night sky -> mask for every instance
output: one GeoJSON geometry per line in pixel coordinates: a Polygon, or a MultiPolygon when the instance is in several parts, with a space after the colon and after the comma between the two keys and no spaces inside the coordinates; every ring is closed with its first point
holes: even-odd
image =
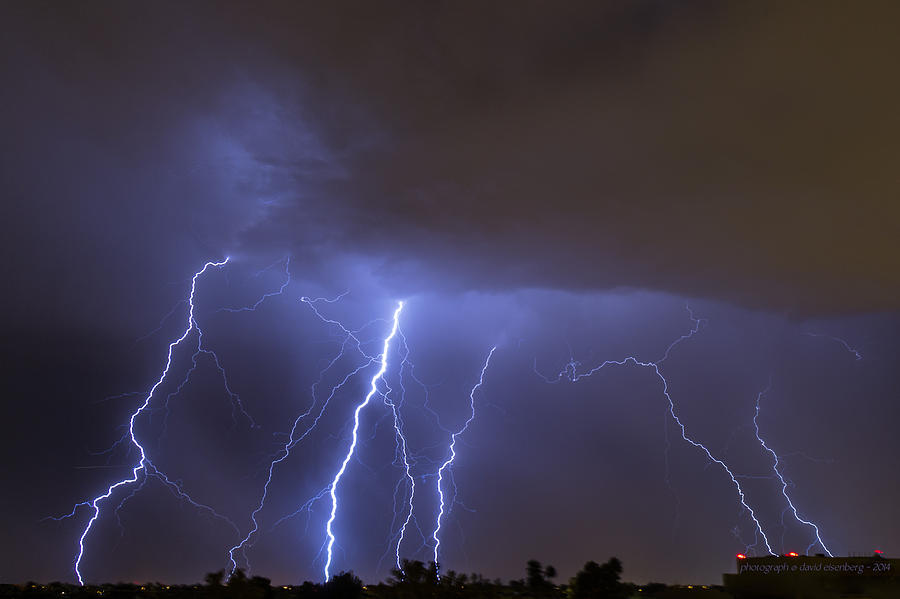
{"type": "MultiPolygon", "coordinates": [[[[140,455],[127,444],[107,453],[162,372],[168,345],[185,330],[191,278],[208,261],[230,260],[197,278],[195,318],[255,426],[239,412],[211,358],[201,353],[189,382],[163,406],[189,369],[197,332],[175,351],[172,369],[134,428],[155,466],[194,498],[232,520],[238,530],[181,500],[155,478],[113,493],[88,537],[82,571],[86,581],[193,581],[229,565],[227,551],[247,533],[269,469],[295,419],[364,361],[352,351],[328,368],[345,337],[299,298],[343,298],[315,304],[323,315],[356,330],[365,350],[378,355],[398,301],[409,357],[401,376],[398,344],[391,345],[385,381],[400,402],[417,484],[414,518],[401,556],[428,561],[436,507],[435,472],[448,453],[449,435],[469,417],[469,396],[491,347],[497,348],[475,397],[476,417],[457,442],[453,474],[459,497],[443,524],[442,567],[504,578],[522,577],[528,558],[553,564],[565,580],[586,561],[620,557],[629,581],[717,583],[737,552],[766,553],[728,475],[682,437],[653,367],[610,365],[588,378],[547,383],[574,361],[582,373],[608,360],[656,361],[701,318],[695,335],[675,345],[659,368],[686,433],[733,469],[775,552],[806,551],[815,536],[792,517],[752,424],[759,393],[759,430],[780,461],[800,516],[815,522],[831,552],[900,555],[900,406],[900,80],[896,76],[900,6],[894,2],[634,2],[437,2],[239,3],[5,2],[0,5],[0,146],[3,348],[0,522],[0,582],[75,580],[73,564],[90,509],[53,521],[129,474],[140,455]]],[[[361,371],[335,394],[314,431],[277,467],[248,557],[253,572],[284,583],[321,579],[329,497],[285,520],[330,483],[350,444],[353,409],[366,394],[378,364],[361,371]]],[[[378,395],[361,415],[359,445],[341,483],[334,571],[351,569],[366,581],[384,580],[393,564],[394,505],[405,491],[389,410],[378,395]]]]}

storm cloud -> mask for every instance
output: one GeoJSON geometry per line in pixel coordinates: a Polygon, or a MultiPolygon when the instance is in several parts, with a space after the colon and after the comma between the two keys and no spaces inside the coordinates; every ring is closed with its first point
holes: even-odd
{"type": "MultiPolygon", "coordinates": [[[[650,368],[612,368],[578,385],[545,385],[540,376],[632,356],[656,360],[692,326],[685,302],[707,323],[664,363],[667,387],[691,433],[749,477],[749,495],[786,550],[806,546],[808,529],[778,520],[784,506],[752,427],[755,401],[767,386],[760,422],[796,485],[796,495],[838,551],[895,550],[897,481],[891,475],[896,448],[900,213],[897,2],[632,2],[328,2],[7,2],[0,5],[0,100],[4,338],[3,445],[9,469],[3,514],[3,579],[67,577],[82,520],[39,522],[102,490],[131,457],[95,454],[117,440],[139,394],[157,381],[168,344],[182,334],[191,277],[206,261],[230,257],[227,268],[209,270],[197,285],[197,322],[261,429],[233,422],[219,370],[204,362],[173,406],[168,439],[158,436],[160,398],[140,426],[156,462],[247,530],[274,434],[286,432],[340,345],[336,330],[297,299],[350,293],[327,307],[328,316],[367,330],[375,353],[384,320],[404,298],[403,328],[423,386],[410,385],[406,410],[424,477],[446,448],[446,431],[433,424],[464,422],[473,379],[490,347],[498,346],[457,474],[463,498],[481,511],[457,510],[445,554],[452,565],[515,578],[527,558],[551,559],[566,577],[587,560],[618,554],[634,580],[715,581],[752,535],[727,478],[690,444],[681,443],[658,379],[650,368]],[[264,296],[260,311],[222,312],[223,307],[252,306],[264,296]]],[[[89,579],[193,579],[221,566],[235,531],[198,517],[162,488],[150,488],[125,507],[120,530],[106,512],[90,551],[89,579]]],[[[366,449],[351,473],[341,528],[356,535],[339,560],[370,580],[385,577],[384,545],[395,486],[391,430],[375,407],[365,415],[366,449]]],[[[327,483],[347,444],[347,421],[368,382],[358,377],[337,397],[315,439],[280,470],[263,520],[271,526],[327,483]]],[[[286,581],[317,577],[324,509],[265,533],[251,553],[261,572],[286,581]]],[[[173,390],[192,362],[178,351],[166,387],[173,390]]],[[[418,510],[429,519],[435,497],[423,492],[418,510]]],[[[351,371],[335,368],[322,388],[351,371]]]]}
{"type": "Polygon", "coordinates": [[[895,3],[867,3],[849,14],[842,3],[571,3],[562,8],[536,2],[516,5],[343,3],[336,8],[291,3],[187,5],[8,5],[5,10],[19,27],[6,37],[5,112],[7,194],[69,198],[73,213],[52,216],[35,232],[30,208],[20,207],[18,234],[36,247],[86,235],[135,258],[178,245],[217,254],[294,253],[312,270],[339,272],[335,265],[346,255],[365,256],[386,287],[403,294],[436,288],[490,290],[541,287],[577,290],[640,288],[724,299],[743,305],[804,314],[897,309],[900,295],[896,161],[900,136],[897,79],[890,74],[900,46],[892,26],[900,15],[895,3]],[[105,176],[110,193],[86,192],[80,177],[105,176]],[[149,221],[157,223],[159,244],[130,235],[149,221]],[[105,233],[104,215],[119,212],[117,234],[105,233]],[[140,215],[133,212],[134,193],[153,199],[140,215]],[[42,156],[40,172],[16,164],[42,156]]]}

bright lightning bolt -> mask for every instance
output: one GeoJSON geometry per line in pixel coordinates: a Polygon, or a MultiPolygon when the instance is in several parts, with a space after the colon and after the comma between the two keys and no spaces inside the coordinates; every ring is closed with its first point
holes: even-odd
{"type": "Polygon", "coordinates": [[[788,494],[787,489],[789,484],[782,474],[779,468],[780,462],[779,457],[775,451],[765,442],[761,435],[758,420],[760,409],[760,403],[763,396],[769,391],[768,387],[766,390],[760,392],[757,396],[753,421],[755,431],[755,435],[762,448],[772,456],[773,460],[773,464],[772,469],[782,485],[782,493],[786,500],[790,509],[797,521],[810,527],[814,530],[816,540],[807,547],[807,554],[817,541],[830,557],[834,556],[822,540],[818,526],[812,522],[805,520],[799,515],[798,510],[788,494]]]}
{"type": "MultiPolygon", "coordinates": [[[[137,482],[142,474],[146,476],[151,474],[158,475],[171,489],[174,484],[163,476],[149,459],[142,444],[138,440],[134,431],[135,419],[147,409],[157,389],[165,380],[171,368],[174,351],[195,329],[199,330],[194,317],[194,299],[197,281],[210,267],[220,268],[229,262],[227,258],[221,262],[207,262],[202,269],[193,275],[188,301],[189,307],[187,326],[181,336],[169,344],[165,366],[158,379],[149,391],[141,405],[130,415],[128,433],[132,446],[140,451],[140,460],[132,469],[132,476],[111,484],[106,491],[89,502],[85,502],[78,505],[90,505],[93,513],[79,539],[79,549],[74,566],[74,570],[79,584],[84,585],[81,568],[85,550],[85,541],[93,526],[100,516],[100,503],[109,498],[118,488],[127,486],[137,482]]],[[[176,485],[177,493],[184,498],[190,498],[176,485]]],[[[213,509],[190,500],[193,505],[211,510],[213,509]]]]}
{"type": "MultiPolygon", "coordinates": [[[[377,362],[379,366],[369,382],[369,391],[354,408],[350,445],[331,482],[292,514],[282,517],[275,525],[301,512],[309,513],[316,502],[328,495],[331,499],[331,511],[325,527],[327,539],[319,553],[325,552],[324,579],[330,581],[336,538],[333,528],[338,512],[338,487],[359,444],[360,415],[377,393],[391,413],[384,416],[384,422],[392,415],[396,444],[394,465],[402,468],[404,473],[395,489],[394,517],[389,546],[397,539],[394,551],[397,567],[401,567],[401,546],[411,522],[419,529],[414,517],[416,482],[413,471],[422,455],[411,453],[404,430],[404,366],[410,364],[409,375],[425,389],[425,409],[437,418],[437,425],[450,436],[445,459],[428,460],[430,476],[435,475],[439,507],[430,541],[419,531],[425,546],[433,550],[434,564],[439,565],[442,529],[456,501],[453,475],[457,439],[466,432],[476,415],[476,396],[483,387],[486,374],[497,347],[492,347],[484,360],[479,377],[469,393],[469,416],[458,429],[446,429],[428,403],[428,389],[414,375],[400,321],[404,303],[398,301],[388,335],[382,339],[382,351],[377,355],[365,350],[361,332],[375,322],[388,322],[382,318],[355,330],[321,314],[318,302],[332,303],[341,299],[346,293],[335,299],[300,297],[324,323],[338,327],[343,337],[338,354],[328,361],[312,388],[312,403],[294,421],[286,440],[271,458],[259,501],[250,515],[251,529],[228,553],[234,573],[238,566],[237,553],[247,560],[245,550],[260,531],[259,514],[264,509],[275,469],[291,455],[291,450],[314,430],[334,395],[357,375],[377,362]],[[345,355],[348,347],[364,358],[333,387],[325,400],[320,402],[317,391],[325,376],[345,355]],[[399,397],[389,385],[389,353],[394,345],[399,366],[399,397]],[[399,489],[403,488],[404,478],[408,481],[409,493],[402,496],[404,508],[398,508],[399,489]],[[453,498],[444,488],[447,477],[451,483],[453,498]]],[[[83,585],[82,566],[87,538],[101,514],[101,505],[122,487],[131,489],[115,507],[115,515],[152,478],[159,480],[174,495],[198,509],[226,522],[241,536],[239,527],[211,507],[194,501],[183,489],[180,481],[170,480],[151,460],[135,432],[135,422],[139,415],[159,409],[168,409],[169,400],[179,394],[197,368],[200,354],[208,356],[222,376],[223,385],[232,402],[233,418],[239,412],[255,426],[237,393],[231,390],[223,367],[216,353],[204,346],[203,332],[196,320],[194,302],[198,279],[213,267],[222,269],[229,262],[228,257],[220,262],[209,261],[191,278],[190,293],[184,302],[189,306],[186,329],[169,344],[164,368],[128,421],[127,429],[113,447],[129,441],[129,450],[138,449],[141,458],[131,469],[132,475],[109,485],[105,493],[76,505],[64,518],[74,517],[83,506],[93,512],[79,539],[74,569],[78,582],[83,585]],[[196,330],[196,344],[191,366],[179,384],[169,383],[175,352],[196,330]],[[156,396],[163,383],[175,388],[161,402],[156,396]]],[[[718,458],[703,444],[689,436],[677,410],[661,367],[677,345],[698,333],[705,320],[696,318],[688,308],[693,325],[689,332],[671,341],[661,358],[654,361],[644,361],[632,355],[619,360],[607,360],[592,368],[584,368],[571,351],[568,361],[554,378],[535,372],[548,383],[577,382],[608,367],[629,365],[651,370],[659,381],[668,404],[667,415],[679,428],[684,441],[703,452],[708,460],[721,468],[735,487],[740,503],[753,522],[769,554],[775,555],[765,531],[742,488],[741,479],[750,478],[735,474],[723,459],[718,458]]],[[[789,508],[797,521],[813,529],[816,537],[807,550],[818,544],[831,556],[816,524],[802,518],[788,492],[789,480],[783,475],[781,457],[764,441],[758,421],[762,399],[768,389],[757,394],[753,421],[757,442],[773,459],[772,469],[782,486],[781,491],[789,508]]],[[[267,293],[251,306],[218,309],[231,313],[255,311],[268,298],[282,294],[290,283],[290,258],[285,258],[284,264],[286,279],[278,289],[267,293]]],[[[860,361],[861,354],[840,338],[806,332],[811,337],[825,337],[840,343],[860,361]]]]}
{"type": "Polygon", "coordinates": [[[696,318],[688,306],[690,317],[694,324],[689,332],[681,336],[669,345],[661,358],[655,361],[643,361],[633,356],[629,356],[621,360],[607,360],[586,372],[578,373],[580,363],[571,358],[556,378],[549,378],[539,372],[535,367],[535,372],[547,382],[554,383],[564,378],[574,383],[584,378],[589,377],[609,366],[623,366],[629,364],[652,370],[662,384],[662,392],[668,403],[668,413],[680,430],[682,439],[689,444],[703,452],[710,461],[718,465],[725,473],[734,485],[738,495],[740,503],[747,512],[754,523],[758,532],[762,537],[767,550],[770,555],[776,555],[772,549],[767,536],[753,509],[747,502],[744,490],[737,477],[724,461],[715,457],[705,445],[688,436],[686,427],[676,413],[675,404],[669,392],[668,382],[660,370],[660,366],[669,356],[672,350],[680,343],[691,338],[698,333],[705,320],[696,318]]]}
{"type": "Polygon", "coordinates": [[[370,389],[362,402],[358,404],[354,412],[354,423],[351,435],[351,443],[347,453],[332,481],[330,487],[330,494],[332,505],[329,519],[326,525],[326,534],[328,538],[326,549],[327,556],[324,568],[324,578],[327,583],[330,579],[330,569],[332,561],[335,538],[332,528],[337,514],[338,505],[337,488],[349,462],[352,458],[357,444],[359,425],[359,416],[361,412],[368,404],[371,399],[378,391],[378,383],[383,377],[387,369],[388,352],[391,342],[397,334],[399,327],[399,318],[404,303],[400,301],[393,315],[393,324],[389,335],[384,339],[382,352],[379,358],[380,366],[378,370],[373,376],[370,383],[370,389]]]}
{"type": "MultiPolygon", "coordinates": [[[[317,302],[335,303],[349,293],[345,292],[334,298],[315,298],[301,297],[300,300],[310,306],[315,315],[325,323],[339,327],[345,335],[338,352],[321,371],[317,380],[312,386],[311,391],[312,401],[307,409],[295,418],[287,439],[269,465],[266,479],[260,499],[250,516],[252,524],[250,531],[243,537],[239,543],[229,549],[229,556],[232,566],[232,575],[238,566],[235,554],[240,551],[246,564],[247,560],[245,548],[252,545],[251,540],[259,530],[258,516],[265,506],[269,489],[276,467],[290,457],[293,448],[301,442],[315,429],[335,394],[357,374],[377,360],[373,357],[368,355],[362,350],[362,343],[358,337],[359,331],[351,331],[335,320],[325,317],[316,306],[317,302]],[[318,388],[326,374],[344,355],[351,340],[355,345],[355,349],[367,360],[348,373],[333,387],[310,424],[301,431],[301,425],[313,412],[318,402],[318,388]]],[[[321,492],[305,503],[293,513],[278,520],[273,527],[301,511],[309,511],[314,503],[323,497],[325,493],[321,492]]]]}
{"type": "Polygon", "coordinates": [[[475,394],[483,386],[485,374],[489,366],[492,356],[497,349],[495,345],[490,351],[483,365],[478,382],[474,385],[469,394],[470,404],[470,415],[461,428],[455,432],[451,434],[451,441],[449,447],[449,455],[438,471],[437,481],[436,485],[439,499],[439,510],[436,520],[436,525],[432,537],[434,541],[434,564],[439,565],[440,533],[445,507],[445,498],[442,484],[444,471],[451,467],[456,457],[455,445],[457,438],[466,431],[468,427],[475,417],[476,412],[475,405],[475,394]]]}

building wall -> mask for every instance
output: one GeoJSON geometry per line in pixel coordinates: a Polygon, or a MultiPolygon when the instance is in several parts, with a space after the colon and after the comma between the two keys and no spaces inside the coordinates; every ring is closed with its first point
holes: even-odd
{"type": "Polygon", "coordinates": [[[786,557],[777,556],[737,559],[735,574],[724,574],[723,581],[726,589],[737,599],[818,599],[847,598],[896,599],[900,596],[900,560],[883,558],[876,555],[869,557],[833,557],[808,556],[786,557]]]}

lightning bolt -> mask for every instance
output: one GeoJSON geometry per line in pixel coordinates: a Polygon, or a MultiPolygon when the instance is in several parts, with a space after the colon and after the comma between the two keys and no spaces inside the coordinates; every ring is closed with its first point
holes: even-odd
{"type": "MultiPolygon", "coordinates": [[[[408,377],[421,387],[424,397],[424,403],[420,408],[434,418],[436,425],[449,434],[451,432],[441,425],[439,416],[428,404],[428,386],[415,376],[415,366],[410,359],[411,351],[401,326],[398,332],[401,362],[398,377],[400,392],[399,402],[393,402],[393,389],[386,394],[385,401],[394,417],[395,441],[395,455],[393,464],[403,469],[403,474],[398,480],[394,488],[393,499],[393,515],[389,528],[390,533],[386,542],[387,549],[379,561],[377,570],[381,570],[381,565],[393,547],[394,561],[397,569],[404,572],[403,563],[400,556],[400,552],[410,526],[414,528],[421,540],[421,545],[411,553],[414,555],[424,548],[430,547],[414,513],[414,505],[416,494],[416,478],[411,471],[423,461],[429,468],[438,464],[428,457],[428,453],[439,445],[424,447],[415,453],[411,451],[405,435],[401,407],[405,405],[407,390],[404,380],[408,377]],[[405,491],[401,499],[401,489],[405,491]]],[[[421,476],[423,481],[436,473],[421,476]]]]}
{"type": "MultiPolygon", "coordinates": [[[[400,317],[405,303],[401,301],[394,310],[389,333],[382,340],[381,354],[371,355],[364,349],[360,332],[378,320],[353,330],[322,314],[316,305],[320,302],[331,303],[341,300],[345,293],[335,298],[300,298],[324,323],[338,327],[343,336],[337,355],[328,361],[311,390],[312,400],[308,408],[295,418],[285,441],[270,461],[260,499],[250,515],[251,528],[244,538],[228,550],[233,572],[238,568],[237,553],[247,562],[246,549],[260,530],[258,516],[264,508],[276,469],[315,428],[335,394],[363,370],[378,363],[378,369],[369,381],[369,390],[353,411],[350,445],[331,482],[293,513],[278,520],[275,525],[303,511],[309,513],[313,504],[328,495],[331,500],[330,515],[326,523],[324,579],[330,582],[336,536],[333,530],[339,507],[338,488],[359,443],[360,416],[375,395],[380,395],[392,420],[396,442],[395,464],[402,467],[409,493],[403,496],[404,503],[395,551],[397,568],[401,567],[400,551],[408,528],[413,521],[416,481],[412,471],[419,457],[411,452],[406,439],[401,411],[405,399],[404,366],[410,364],[410,376],[425,388],[425,409],[435,416],[439,428],[449,434],[449,446],[444,461],[429,462],[429,469],[441,465],[434,473],[439,507],[430,543],[435,564],[439,564],[442,528],[456,501],[456,486],[453,480],[453,466],[457,456],[456,443],[476,417],[476,396],[483,387],[486,374],[497,347],[492,347],[484,360],[478,380],[469,392],[469,418],[456,430],[447,429],[441,423],[437,413],[428,406],[427,387],[416,378],[409,357],[409,349],[400,326],[400,317]],[[318,389],[327,374],[352,347],[364,360],[333,386],[324,401],[320,401],[318,389]],[[388,382],[389,352],[399,336],[400,343],[396,353],[400,359],[399,400],[388,382]],[[449,500],[444,488],[445,477],[450,480],[454,495],[449,500]]],[[[209,357],[221,375],[224,386],[232,402],[232,416],[236,423],[238,412],[256,427],[237,393],[232,391],[219,357],[203,344],[203,332],[196,320],[194,302],[198,279],[212,268],[223,268],[229,260],[207,262],[191,279],[186,327],[179,337],[169,343],[164,368],[128,421],[127,430],[114,447],[128,441],[130,451],[137,450],[141,457],[131,469],[131,476],[110,484],[104,493],[75,505],[70,513],[60,518],[74,517],[82,507],[93,511],[80,537],[74,570],[79,583],[84,585],[81,569],[88,535],[101,515],[101,505],[121,488],[131,488],[115,509],[116,514],[152,478],[158,480],[175,496],[196,508],[228,523],[240,537],[240,530],[232,521],[209,506],[195,501],[183,490],[181,482],[169,479],[151,460],[135,432],[135,422],[139,415],[161,408],[152,408],[159,387],[169,379],[175,352],[196,330],[196,349],[191,358],[192,364],[179,384],[166,396],[162,406],[168,415],[169,400],[178,395],[189,381],[201,355],[209,357]]],[[[693,325],[689,332],[672,341],[658,360],[648,362],[632,355],[619,360],[607,360],[586,370],[570,351],[569,359],[555,377],[547,377],[534,366],[535,372],[547,383],[566,381],[574,383],[614,366],[635,366],[651,371],[659,382],[668,407],[667,416],[677,425],[684,441],[704,453],[707,459],[721,468],[734,485],[741,505],[750,516],[770,555],[775,555],[762,525],[748,502],[740,481],[743,477],[734,473],[722,458],[717,457],[703,444],[688,435],[686,427],[679,416],[661,367],[678,345],[696,335],[707,321],[695,317],[688,307],[693,325]]],[[[782,474],[780,457],[763,439],[758,421],[762,399],[767,389],[757,395],[753,420],[757,441],[773,458],[773,472],[782,484],[782,494],[797,521],[812,528],[816,538],[807,551],[818,543],[831,556],[816,524],[801,517],[787,490],[790,483],[782,474]]],[[[265,294],[251,306],[218,309],[232,313],[254,311],[268,298],[282,294],[290,282],[290,257],[285,262],[286,279],[279,289],[265,294]]],[[[863,357],[843,339],[806,332],[812,337],[826,337],[839,342],[859,360],[863,357]]],[[[395,489],[395,519],[397,490],[401,488],[402,478],[395,489]]]]}
{"type": "Polygon", "coordinates": [[[104,500],[109,499],[117,489],[126,487],[137,482],[143,477],[154,476],[160,479],[183,499],[187,500],[196,507],[207,510],[222,518],[210,507],[193,501],[179,486],[174,484],[152,464],[143,446],[135,434],[134,427],[136,419],[149,407],[156,391],[166,379],[170,371],[175,350],[195,329],[199,331],[194,315],[194,300],[198,278],[211,267],[220,268],[227,264],[229,259],[218,262],[207,262],[202,269],[193,275],[188,300],[189,310],[186,328],[180,336],[169,344],[165,366],[156,382],[152,386],[141,404],[131,415],[129,419],[127,438],[130,438],[130,447],[135,448],[140,452],[140,459],[132,469],[131,477],[122,479],[111,484],[106,491],[89,501],[78,504],[73,510],[72,516],[79,506],[88,506],[94,511],[78,541],[79,548],[74,565],[74,570],[79,584],[84,585],[81,569],[85,551],[85,542],[90,532],[101,513],[100,505],[104,500]]]}
{"type": "MultiPolygon", "coordinates": [[[[390,388],[383,396],[384,403],[390,409],[393,419],[393,425],[395,433],[395,462],[399,460],[403,466],[404,474],[409,484],[408,507],[406,511],[406,517],[399,531],[395,552],[397,567],[402,570],[400,554],[400,548],[413,515],[414,502],[416,487],[414,478],[411,473],[411,464],[407,440],[403,432],[403,423],[398,405],[391,399],[392,391],[390,388]]],[[[402,386],[402,370],[400,384],[404,392],[401,395],[401,402],[406,393],[402,386]]]]}
{"type": "Polygon", "coordinates": [[[377,358],[380,364],[379,368],[370,381],[370,389],[363,400],[356,407],[354,413],[354,422],[351,435],[351,443],[348,449],[347,453],[333,479],[330,486],[331,508],[330,516],[326,524],[327,543],[326,548],[326,562],[324,568],[324,578],[327,583],[330,579],[330,569],[333,557],[333,549],[335,542],[335,536],[333,532],[333,524],[337,515],[338,506],[337,489],[348,463],[353,457],[358,440],[359,418],[361,411],[367,406],[371,399],[378,392],[378,384],[383,378],[387,370],[388,358],[388,353],[391,342],[397,334],[399,327],[399,317],[404,304],[401,300],[393,314],[392,326],[389,334],[384,340],[381,355],[377,358]]]}
{"type": "Polygon", "coordinates": [[[669,385],[660,368],[662,363],[669,357],[672,350],[681,343],[691,338],[698,333],[702,325],[706,324],[705,319],[696,318],[690,307],[686,307],[693,325],[689,332],[681,336],[669,344],[661,358],[655,361],[643,361],[632,355],[620,360],[607,360],[585,372],[578,372],[581,363],[572,358],[554,379],[540,373],[535,366],[535,372],[548,383],[555,383],[565,379],[573,383],[593,375],[610,366],[624,366],[629,364],[650,370],[661,383],[663,395],[668,403],[668,413],[674,423],[678,426],[683,440],[703,453],[711,463],[714,463],[722,469],[736,489],[741,506],[748,513],[764,543],[769,554],[776,555],[772,549],[767,536],[753,509],[747,501],[744,490],[735,474],[722,459],[716,458],[705,445],[688,436],[686,427],[676,412],[675,403],[669,391],[669,385]]]}
{"type": "MultiPolygon", "coordinates": [[[[245,551],[246,547],[252,546],[251,540],[259,531],[258,516],[265,506],[269,489],[277,466],[289,458],[291,451],[315,429],[335,394],[360,372],[375,362],[376,358],[368,355],[362,348],[362,342],[359,338],[360,331],[368,327],[371,322],[356,330],[350,330],[336,320],[327,318],[316,307],[317,302],[335,303],[349,293],[345,292],[334,298],[311,298],[304,296],[299,299],[311,308],[315,315],[326,324],[335,325],[343,331],[344,336],[337,353],[320,372],[318,379],[314,382],[310,390],[312,400],[307,409],[295,418],[287,439],[268,467],[266,479],[260,499],[250,516],[251,528],[238,544],[229,549],[229,556],[232,566],[232,575],[238,566],[235,554],[240,551],[249,570],[249,566],[245,551]],[[347,374],[332,388],[329,394],[321,404],[319,411],[305,428],[300,425],[312,414],[319,402],[318,389],[326,375],[339,360],[345,356],[348,344],[352,344],[365,361],[347,374]]],[[[325,492],[321,491],[305,503],[293,513],[278,519],[273,527],[302,511],[309,511],[314,503],[323,497],[325,492]]]]}
{"type": "Polygon", "coordinates": [[[823,334],[807,332],[805,335],[812,337],[829,339],[838,343],[844,347],[849,352],[854,355],[856,360],[858,361],[863,359],[862,354],[851,346],[847,341],[839,337],[823,334]]]}
{"type": "Polygon", "coordinates": [[[445,507],[445,498],[443,490],[443,479],[444,471],[451,468],[456,456],[455,446],[458,437],[463,434],[474,419],[476,414],[475,401],[475,394],[483,386],[485,374],[489,366],[491,358],[497,349],[495,345],[490,351],[483,365],[478,382],[474,385],[469,394],[470,404],[470,415],[461,428],[451,434],[449,449],[449,455],[438,470],[436,486],[439,499],[439,509],[436,521],[436,525],[432,535],[434,542],[433,556],[436,568],[439,563],[440,533],[445,507]]]}
{"type": "Polygon", "coordinates": [[[259,426],[245,408],[240,396],[230,388],[226,372],[218,356],[214,351],[203,346],[203,331],[195,324],[198,334],[198,340],[197,349],[191,357],[191,366],[186,372],[185,376],[174,390],[168,393],[163,403],[164,414],[163,428],[159,439],[165,438],[167,431],[170,401],[180,393],[189,382],[193,374],[199,366],[198,359],[201,355],[205,355],[211,359],[213,364],[221,376],[223,385],[226,392],[231,399],[232,407],[232,421],[236,426],[238,411],[247,420],[252,428],[259,428],[259,426]]]}
{"type": "Polygon", "coordinates": [[[822,540],[818,526],[813,522],[805,520],[799,515],[798,510],[788,494],[787,489],[789,485],[779,468],[780,460],[778,455],[765,441],[761,435],[758,421],[761,400],[764,395],[768,393],[769,387],[757,395],[753,420],[755,435],[762,448],[772,456],[773,460],[772,470],[782,485],[781,491],[786,500],[789,507],[797,521],[812,528],[816,538],[807,548],[807,554],[813,546],[818,543],[830,557],[834,556],[822,540]]]}
{"type": "Polygon", "coordinates": [[[264,294],[253,304],[247,306],[237,307],[223,307],[218,309],[217,312],[226,312],[235,313],[256,311],[265,300],[283,294],[292,279],[290,271],[291,256],[286,257],[257,272],[255,276],[260,275],[277,265],[283,263],[284,267],[285,280],[278,289],[264,294]]]}
{"type": "MultiPolygon", "coordinates": [[[[167,431],[170,401],[179,395],[183,389],[190,381],[192,376],[198,367],[198,359],[202,354],[208,357],[220,374],[223,385],[232,402],[232,421],[236,424],[238,411],[246,418],[252,428],[259,428],[252,416],[247,412],[239,395],[231,389],[225,369],[222,365],[219,356],[212,350],[203,346],[203,332],[195,322],[198,333],[198,342],[196,351],[191,357],[191,367],[187,370],[183,379],[174,390],[168,393],[163,403],[164,414],[163,427],[160,436],[160,440],[164,438],[167,431]]],[[[236,307],[224,307],[217,309],[215,313],[224,312],[235,313],[254,312],[269,298],[282,295],[292,280],[290,269],[291,256],[287,256],[256,273],[256,277],[282,263],[284,270],[284,280],[278,289],[264,294],[255,302],[251,305],[236,307]]],[[[171,315],[167,315],[162,322],[166,320],[171,315]]],[[[154,333],[152,332],[141,339],[145,338],[154,333]]]]}

